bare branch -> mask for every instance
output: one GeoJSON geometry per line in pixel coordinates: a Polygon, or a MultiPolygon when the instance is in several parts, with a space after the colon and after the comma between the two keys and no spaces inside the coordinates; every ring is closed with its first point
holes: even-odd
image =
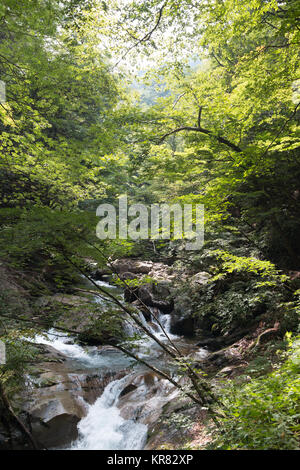
{"type": "Polygon", "coordinates": [[[137,42],[127,49],[123,55],[117,62],[113,67],[113,69],[125,58],[130,51],[138,46],[142,43],[150,40],[150,39],[152,35],[158,27],[160,23],[164,9],[167,4],[167,0],[162,6],[159,11],[158,13],[158,17],[156,23],[152,29],[143,37],[137,41],[137,42]]]}
{"type": "Polygon", "coordinates": [[[220,67],[226,68],[226,66],[220,62],[220,61],[216,55],[213,49],[211,53],[212,56],[216,61],[220,67]]]}
{"type": "Polygon", "coordinates": [[[210,136],[215,138],[218,142],[223,144],[235,151],[235,152],[240,153],[242,152],[242,149],[238,146],[231,142],[227,139],[220,136],[215,135],[212,131],[202,128],[203,127],[182,126],[167,133],[163,136],[161,137],[160,142],[160,143],[164,141],[167,137],[176,133],[184,131],[199,132],[210,136]]]}
{"type": "Polygon", "coordinates": [[[178,96],[175,100],[173,104],[172,110],[173,109],[175,108],[177,104],[180,100],[186,93],[187,92],[184,92],[178,96]]]}

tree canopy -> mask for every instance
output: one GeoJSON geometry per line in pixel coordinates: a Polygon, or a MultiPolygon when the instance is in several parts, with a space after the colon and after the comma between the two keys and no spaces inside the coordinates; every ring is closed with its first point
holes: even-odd
{"type": "MultiPolygon", "coordinates": [[[[181,288],[191,301],[194,319],[209,329],[211,336],[228,337],[234,328],[248,326],[262,311],[269,313],[269,321],[282,313],[282,338],[288,329],[299,333],[300,191],[300,78],[299,55],[300,33],[300,0],[15,0],[2,0],[0,7],[0,78],[7,94],[0,99],[0,266],[20,279],[26,295],[23,303],[12,305],[0,288],[2,304],[0,315],[8,321],[4,328],[0,322],[0,336],[17,349],[16,356],[12,352],[0,388],[0,398],[6,403],[5,387],[13,397],[18,376],[25,373],[27,357],[22,347],[24,336],[32,337],[42,327],[61,326],[58,310],[26,328],[20,322],[29,322],[26,312],[43,294],[70,293],[84,275],[91,282],[91,262],[97,263],[100,270],[111,266],[112,260],[122,257],[152,256],[171,264],[209,272],[210,282],[198,291],[187,280],[181,288]],[[205,205],[205,243],[200,251],[191,255],[184,251],[184,241],[166,241],[98,240],[96,236],[96,208],[101,203],[117,204],[118,197],[125,194],[134,203],[152,204],[159,203],[197,203],[205,205]]],[[[279,367],[283,378],[275,370],[265,379],[257,379],[237,392],[231,388],[223,394],[229,406],[220,416],[227,434],[218,437],[219,448],[268,447],[276,442],[276,448],[296,447],[299,418],[288,409],[297,403],[298,366],[293,363],[293,346],[288,335],[287,363],[279,367]],[[269,405],[268,394],[274,407],[278,396],[283,402],[273,423],[264,414],[269,405]],[[243,403],[248,392],[260,406],[255,412],[253,403],[243,403]],[[239,431],[232,427],[233,415],[241,420],[239,431]],[[258,418],[261,424],[250,439],[249,434],[258,418]],[[284,435],[276,429],[279,422],[284,422],[284,435]]],[[[115,302],[115,308],[104,313],[93,307],[83,339],[97,334],[112,344],[111,336],[115,333],[114,344],[124,351],[124,331],[121,314],[125,314],[146,330],[133,308],[110,296],[100,286],[98,294],[115,302]]],[[[182,369],[195,389],[187,395],[210,410],[214,398],[209,380],[200,380],[198,373],[172,346],[158,343],[182,369]]],[[[122,287],[136,289],[137,285],[122,282],[122,287]]],[[[181,390],[183,386],[167,376],[168,380],[181,390]]],[[[127,343],[129,357],[136,356],[127,343]]],[[[218,425],[215,409],[212,414],[218,425]]]]}

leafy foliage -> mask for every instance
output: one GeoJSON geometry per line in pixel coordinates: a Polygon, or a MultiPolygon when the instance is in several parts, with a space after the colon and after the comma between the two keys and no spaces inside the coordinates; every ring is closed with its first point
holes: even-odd
{"type": "MultiPolygon", "coordinates": [[[[83,274],[89,276],[92,261],[101,269],[109,259],[132,255],[158,258],[171,251],[168,261],[209,271],[210,281],[201,286],[185,284],[182,288],[191,305],[198,328],[210,335],[227,335],[241,327],[249,327],[265,314],[271,322],[279,318],[282,331],[299,329],[299,285],[297,279],[300,258],[299,71],[299,0],[217,0],[198,2],[190,0],[144,0],[118,1],[82,0],[26,1],[3,0],[0,6],[0,79],[6,83],[6,101],[0,104],[0,256],[4,266],[16,272],[23,281],[25,302],[8,302],[9,292],[1,293],[2,313],[22,316],[29,311],[37,297],[47,294],[72,292],[83,274]],[[205,203],[207,241],[202,251],[193,255],[184,253],[180,242],[159,241],[154,244],[114,240],[98,241],[95,235],[95,208],[102,202],[114,203],[117,197],[127,192],[130,202],[155,203],[205,203]]],[[[214,444],[219,448],[297,448],[299,433],[297,339],[286,363],[266,377],[256,378],[241,388],[227,387],[229,410],[224,412],[223,424],[226,431],[214,444]]],[[[85,320],[82,340],[108,341],[125,339],[121,313],[115,308],[104,310],[88,303],[79,307],[85,320]]],[[[26,332],[11,320],[7,325],[6,339],[9,346],[9,362],[1,379],[12,393],[17,375],[22,376],[28,356],[21,338],[26,332]]],[[[68,307],[44,309],[44,325],[62,324],[68,307]]],[[[128,281],[133,289],[151,279],[128,281]]],[[[187,374],[189,364],[182,363],[183,372],[187,374]]]]}
{"type": "Polygon", "coordinates": [[[299,337],[296,337],[291,345],[288,358],[284,364],[276,368],[271,374],[252,380],[247,385],[228,385],[223,391],[226,395],[226,401],[227,409],[222,420],[224,431],[213,443],[211,447],[219,449],[254,449],[259,450],[282,449],[299,449],[299,419],[300,415],[299,402],[300,385],[299,381],[300,349],[299,337]]]}

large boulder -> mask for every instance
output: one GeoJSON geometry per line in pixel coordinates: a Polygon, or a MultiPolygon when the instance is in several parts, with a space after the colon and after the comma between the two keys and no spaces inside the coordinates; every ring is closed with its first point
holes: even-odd
{"type": "Polygon", "coordinates": [[[191,300],[189,295],[182,295],[174,298],[174,309],[172,313],[171,324],[171,333],[176,334],[182,336],[193,336],[195,329],[195,322],[192,313],[193,313],[192,308],[191,300]]]}
{"type": "Polygon", "coordinates": [[[165,280],[163,281],[155,282],[153,285],[153,293],[155,296],[156,297],[160,299],[166,299],[171,297],[172,295],[172,289],[171,282],[167,280],[165,280]]]}
{"type": "MultiPolygon", "coordinates": [[[[152,284],[147,284],[142,286],[134,288],[129,288],[125,289],[124,293],[124,297],[125,301],[130,302],[135,302],[140,299],[140,302],[148,307],[154,307],[159,309],[163,313],[168,314],[172,312],[174,305],[173,301],[170,297],[169,299],[165,297],[165,301],[160,299],[155,296],[154,292],[158,292],[158,288],[152,284]]],[[[167,291],[164,286],[164,292],[165,294],[170,291],[167,291]]]]}
{"type": "Polygon", "coordinates": [[[172,317],[171,324],[171,333],[176,335],[190,337],[194,336],[195,324],[194,319],[191,317],[184,318],[172,317]]]}
{"type": "Polygon", "coordinates": [[[231,365],[239,364],[242,360],[242,355],[238,347],[238,344],[236,344],[218,351],[213,352],[206,357],[205,360],[211,364],[215,366],[221,366],[223,367],[231,365]]]}
{"type": "Polygon", "coordinates": [[[32,433],[38,442],[40,442],[43,447],[52,448],[69,444],[78,437],[77,425],[80,420],[85,414],[83,407],[71,396],[65,393],[66,394],[59,394],[51,400],[47,399],[43,402],[40,402],[36,408],[30,409],[32,433]]]}
{"type": "Polygon", "coordinates": [[[174,398],[174,387],[168,382],[155,374],[151,372],[146,371],[130,377],[128,382],[125,386],[120,395],[120,399],[118,403],[118,407],[121,412],[121,416],[125,419],[136,419],[141,423],[149,426],[156,423],[162,411],[164,405],[174,398]]]}
{"type": "Polygon", "coordinates": [[[211,277],[209,273],[203,271],[196,274],[189,279],[188,290],[183,292],[182,293],[182,289],[174,295],[174,311],[172,312],[171,327],[171,333],[179,335],[188,336],[194,336],[195,332],[196,322],[193,313],[192,294],[207,284],[210,278],[211,277]]]}
{"type": "Polygon", "coordinates": [[[147,275],[151,277],[157,281],[168,281],[174,278],[175,275],[172,267],[163,263],[148,261],[129,259],[117,259],[111,263],[114,271],[118,273],[119,275],[128,272],[136,274],[136,277],[147,275]]]}
{"type": "Polygon", "coordinates": [[[137,275],[131,272],[123,272],[125,273],[120,273],[119,277],[121,277],[119,278],[125,281],[128,280],[133,280],[137,278],[137,275]]]}
{"type": "Polygon", "coordinates": [[[111,263],[114,270],[118,273],[122,273],[129,272],[137,274],[148,274],[151,270],[154,264],[150,261],[144,261],[128,259],[117,259],[111,263]]]}
{"type": "Polygon", "coordinates": [[[202,271],[203,272],[199,272],[192,276],[190,280],[190,285],[194,287],[206,285],[211,277],[211,276],[208,272],[202,271]]]}

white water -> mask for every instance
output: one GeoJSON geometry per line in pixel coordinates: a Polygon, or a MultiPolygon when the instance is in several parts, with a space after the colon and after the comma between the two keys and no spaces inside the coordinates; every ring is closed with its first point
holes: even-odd
{"type": "Polygon", "coordinates": [[[38,335],[35,338],[35,342],[41,344],[45,344],[51,346],[63,354],[71,358],[77,359],[79,360],[90,361],[91,359],[90,355],[80,346],[76,344],[71,343],[72,338],[63,333],[58,332],[52,329],[44,336],[38,335]]]}
{"type": "MultiPolygon", "coordinates": [[[[158,310],[154,311],[154,309],[150,307],[150,309],[152,312],[153,323],[155,324],[155,329],[152,328],[154,327],[150,327],[151,332],[159,339],[162,341],[166,341],[166,336],[164,332],[166,332],[168,336],[171,340],[174,339],[178,339],[178,336],[170,333],[171,319],[171,315],[169,314],[163,314],[159,311],[158,310]]],[[[148,327],[149,329],[149,325],[148,323],[148,327]]]]}
{"type": "Polygon", "coordinates": [[[84,348],[77,344],[73,343],[75,340],[70,336],[68,336],[64,333],[59,332],[52,328],[46,335],[37,335],[35,338],[35,343],[44,344],[51,346],[69,358],[75,360],[78,364],[78,365],[88,369],[102,369],[105,373],[106,369],[111,370],[119,370],[127,367],[131,363],[126,356],[116,350],[106,351],[103,352],[99,351],[97,347],[90,347],[84,348]]]}
{"type": "MultiPolygon", "coordinates": [[[[126,377],[112,382],[108,384],[100,398],[99,397],[95,403],[89,407],[87,416],[82,419],[78,425],[79,437],[72,447],[73,450],[135,450],[142,449],[146,442],[147,430],[147,426],[132,420],[125,420],[123,419],[117,406],[120,393],[130,381],[130,375],[126,377]]],[[[139,319],[153,334],[161,339],[166,339],[161,328],[154,319],[155,326],[151,327],[140,312],[139,319]]],[[[162,315],[158,313],[156,316],[169,335],[170,315],[162,315]]],[[[140,341],[139,356],[147,355],[148,353],[143,354],[145,347],[149,348],[149,341],[154,344],[154,340],[144,337],[140,341]]],[[[137,328],[128,322],[127,325],[127,330],[130,335],[139,332],[137,328]]],[[[170,335],[174,338],[174,335],[170,335]]]]}
{"type": "MultiPolygon", "coordinates": [[[[78,424],[79,437],[76,442],[72,445],[71,449],[100,450],[119,450],[142,449],[145,443],[147,434],[147,426],[132,420],[126,420],[121,417],[120,411],[117,407],[119,396],[122,391],[130,380],[130,375],[126,377],[112,382],[107,385],[101,397],[97,399],[93,406],[86,403],[87,409],[87,415],[78,424]]],[[[50,345],[58,351],[88,367],[93,367],[99,369],[102,367],[112,369],[111,356],[103,356],[89,353],[95,348],[89,348],[89,352],[77,344],[67,344],[73,339],[63,334],[52,329],[44,336],[36,336],[35,343],[50,345]]],[[[122,363],[122,355],[118,354],[116,359],[119,370],[129,365],[122,363]]]]}
{"type": "MultiPolygon", "coordinates": [[[[135,450],[142,449],[146,442],[147,426],[130,419],[126,420],[121,416],[118,404],[120,394],[130,381],[131,374],[123,378],[109,383],[102,394],[93,405],[87,405],[87,414],[78,424],[79,437],[72,445],[71,450],[135,450]]],[[[73,339],[52,329],[46,336],[36,336],[36,342],[49,345],[87,368],[95,368],[99,370],[107,369],[112,370],[113,366],[117,370],[125,369],[129,365],[128,360],[125,356],[119,353],[106,353],[102,354],[95,348],[85,348],[73,343],[73,339]]],[[[147,323],[142,313],[138,314],[140,321],[158,338],[162,341],[167,341],[162,329],[154,317],[154,314],[168,334],[171,339],[179,338],[169,333],[171,316],[153,310],[151,323],[147,323]]],[[[153,357],[162,354],[161,348],[151,339],[143,335],[138,343],[139,349],[138,356],[143,357],[153,357]]],[[[126,328],[128,335],[141,334],[138,328],[127,320],[126,328]]],[[[98,281],[101,286],[107,288],[113,288],[110,284],[98,281]]],[[[102,299],[95,297],[97,302],[102,303],[102,299]]]]}
{"type": "Polygon", "coordinates": [[[100,286],[101,287],[108,288],[106,289],[113,290],[118,289],[118,286],[111,284],[110,284],[107,282],[101,280],[97,280],[93,282],[96,282],[94,283],[100,286]]]}
{"type": "Polygon", "coordinates": [[[78,428],[80,437],[72,447],[72,449],[91,450],[119,450],[142,449],[146,441],[147,431],[147,426],[143,424],[135,422],[132,420],[124,420],[121,416],[117,404],[119,396],[128,381],[128,377],[111,382],[105,389],[101,397],[89,408],[87,416],[80,421],[78,428]]]}

